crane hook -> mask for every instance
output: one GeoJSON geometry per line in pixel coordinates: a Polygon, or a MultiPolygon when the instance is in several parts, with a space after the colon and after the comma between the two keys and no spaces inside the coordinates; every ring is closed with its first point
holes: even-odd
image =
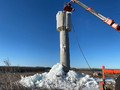
{"type": "Polygon", "coordinates": [[[70,3],[69,1],[64,7],[64,11],[67,11],[70,12],[75,10],[73,9],[71,4],[70,3]]]}

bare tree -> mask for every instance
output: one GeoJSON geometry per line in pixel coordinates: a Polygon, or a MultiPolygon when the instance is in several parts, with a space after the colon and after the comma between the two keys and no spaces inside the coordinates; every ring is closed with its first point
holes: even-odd
{"type": "Polygon", "coordinates": [[[10,58],[8,58],[4,60],[5,65],[7,66],[11,66],[9,59],[10,58]]]}

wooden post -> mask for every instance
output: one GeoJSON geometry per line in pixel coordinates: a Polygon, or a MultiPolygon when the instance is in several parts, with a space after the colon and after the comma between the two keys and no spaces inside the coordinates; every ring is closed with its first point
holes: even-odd
{"type": "Polygon", "coordinates": [[[103,90],[105,89],[105,66],[102,66],[102,70],[103,78],[103,82],[102,87],[103,85],[103,90]]]}
{"type": "Polygon", "coordinates": [[[105,66],[102,66],[102,69],[103,81],[105,81],[105,66]]]}

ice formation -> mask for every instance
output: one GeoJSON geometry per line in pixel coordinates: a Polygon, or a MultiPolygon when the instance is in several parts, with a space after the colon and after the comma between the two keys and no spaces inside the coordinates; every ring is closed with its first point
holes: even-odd
{"type": "Polygon", "coordinates": [[[71,70],[67,73],[66,74],[63,70],[63,66],[59,63],[57,63],[57,64],[53,66],[49,72],[47,72],[40,74],[36,74],[32,76],[25,77],[21,77],[21,81],[20,79],[19,83],[26,87],[36,87],[34,86],[42,88],[55,89],[55,88],[58,89],[71,89],[69,90],[75,89],[80,90],[78,89],[87,90],[99,90],[99,87],[97,82],[94,78],[89,75],[86,75],[82,73],[83,74],[79,74],[76,72],[71,70]]]}

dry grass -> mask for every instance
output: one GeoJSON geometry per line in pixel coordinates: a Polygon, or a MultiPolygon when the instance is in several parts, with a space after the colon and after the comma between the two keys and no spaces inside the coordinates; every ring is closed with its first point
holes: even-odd
{"type": "MultiPolygon", "coordinates": [[[[43,68],[39,67],[17,67],[5,66],[1,66],[0,69],[0,90],[33,90],[37,87],[31,88],[27,88],[18,83],[18,82],[21,78],[21,76],[29,76],[33,75],[37,73],[41,73],[45,71],[45,69],[49,69],[47,68],[41,67],[43,68]],[[30,71],[32,72],[29,72],[30,71]],[[38,71],[40,72],[37,72],[38,71]]],[[[40,88],[36,89],[39,90],[39,89],[40,88]]]]}
{"type": "Polygon", "coordinates": [[[22,86],[18,83],[17,82],[20,78],[20,74],[10,73],[0,73],[0,89],[3,90],[31,90],[28,88],[26,88],[22,86]]]}

